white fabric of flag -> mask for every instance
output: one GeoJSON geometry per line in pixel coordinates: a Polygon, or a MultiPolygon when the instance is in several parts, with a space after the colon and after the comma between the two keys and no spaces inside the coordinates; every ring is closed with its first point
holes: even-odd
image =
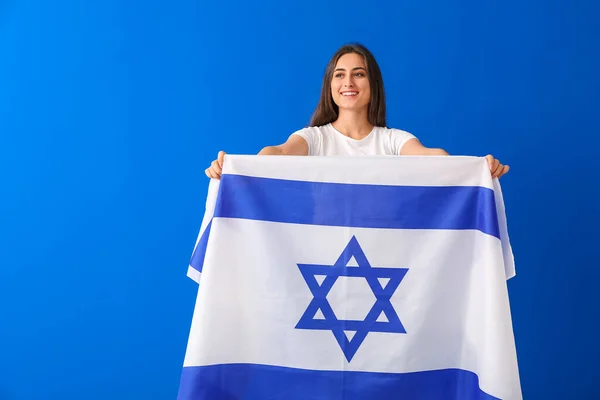
{"type": "Polygon", "coordinates": [[[227,155],[221,180],[210,181],[205,214],[187,274],[200,284],[180,384],[179,399],[415,399],[522,399],[506,281],[516,275],[500,185],[491,175],[484,157],[287,157],[227,155]]]}

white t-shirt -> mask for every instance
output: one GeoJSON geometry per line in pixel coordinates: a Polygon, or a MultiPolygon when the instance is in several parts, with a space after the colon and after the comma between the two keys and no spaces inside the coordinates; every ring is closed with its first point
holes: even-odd
{"type": "Polygon", "coordinates": [[[291,135],[298,135],[305,139],[308,144],[308,156],[359,156],[363,155],[367,156],[382,155],[399,155],[402,147],[407,141],[416,137],[410,133],[401,130],[383,127],[376,127],[364,138],[360,140],[353,139],[346,136],[334,128],[331,123],[323,126],[305,128],[295,132],[291,135]]]}

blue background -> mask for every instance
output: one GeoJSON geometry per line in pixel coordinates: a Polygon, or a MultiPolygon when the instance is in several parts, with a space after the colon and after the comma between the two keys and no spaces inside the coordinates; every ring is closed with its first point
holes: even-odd
{"type": "Polygon", "coordinates": [[[221,148],[231,153],[254,154],[266,145],[278,144],[307,123],[316,104],[325,65],[335,50],[346,41],[361,41],[373,51],[383,71],[388,97],[388,125],[415,133],[426,145],[445,148],[452,154],[483,155],[491,152],[513,168],[502,180],[518,274],[509,284],[524,399],[600,399],[598,323],[599,312],[598,201],[598,153],[600,126],[600,3],[589,1],[508,0],[503,2],[459,1],[332,1],[246,2],[66,0],[57,3],[21,0],[2,0],[0,12],[0,399],[171,399],[176,397],[197,286],[184,275],[201,221],[208,180],[203,171],[221,148]]]}

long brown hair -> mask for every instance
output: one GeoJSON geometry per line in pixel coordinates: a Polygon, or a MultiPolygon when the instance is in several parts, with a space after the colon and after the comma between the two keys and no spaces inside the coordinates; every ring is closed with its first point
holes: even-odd
{"type": "Polygon", "coordinates": [[[324,75],[321,93],[319,102],[310,122],[309,126],[321,126],[333,122],[338,118],[339,112],[339,108],[333,100],[331,93],[331,82],[333,78],[335,67],[340,57],[349,53],[356,53],[364,58],[367,68],[367,73],[370,85],[371,97],[368,112],[368,122],[374,126],[386,127],[386,110],[385,95],[382,75],[378,65],[372,53],[365,47],[359,44],[346,44],[337,50],[329,62],[324,75]]]}

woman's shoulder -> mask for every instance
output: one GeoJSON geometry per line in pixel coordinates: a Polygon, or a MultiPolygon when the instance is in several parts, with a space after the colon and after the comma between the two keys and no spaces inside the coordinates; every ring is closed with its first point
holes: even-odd
{"type": "Polygon", "coordinates": [[[323,132],[327,130],[331,124],[325,124],[327,125],[315,126],[307,126],[299,129],[294,132],[294,133],[301,132],[323,132]]]}
{"type": "Polygon", "coordinates": [[[374,128],[382,134],[391,135],[389,136],[398,135],[409,135],[414,136],[409,131],[397,128],[390,127],[384,126],[378,126],[374,128]]]}
{"type": "Polygon", "coordinates": [[[417,137],[408,131],[396,128],[384,127],[378,127],[380,133],[378,137],[380,141],[384,142],[389,149],[390,154],[399,155],[405,143],[412,139],[417,137]]]}
{"type": "Polygon", "coordinates": [[[323,136],[326,135],[328,125],[318,126],[310,126],[302,128],[292,133],[289,137],[299,137],[303,138],[306,142],[308,146],[308,155],[318,155],[320,154],[323,142],[323,136]]]}
{"type": "Polygon", "coordinates": [[[317,137],[321,136],[327,132],[328,128],[331,124],[326,124],[328,125],[316,126],[308,126],[297,130],[292,133],[292,135],[298,135],[306,138],[317,137]]]}

